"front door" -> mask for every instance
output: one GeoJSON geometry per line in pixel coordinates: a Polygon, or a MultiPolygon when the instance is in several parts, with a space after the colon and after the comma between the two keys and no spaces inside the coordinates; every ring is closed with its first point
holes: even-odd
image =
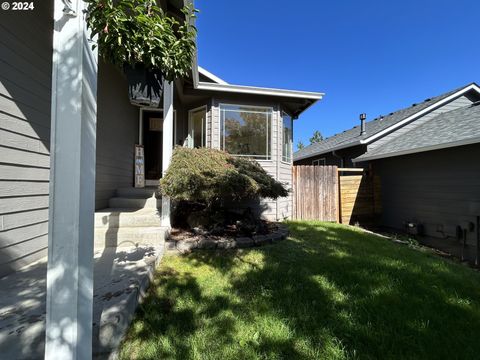
{"type": "Polygon", "coordinates": [[[146,181],[151,180],[159,180],[162,175],[162,156],[163,134],[163,112],[145,111],[143,113],[143,139],[145,162],[145,177],[146,181]]]}

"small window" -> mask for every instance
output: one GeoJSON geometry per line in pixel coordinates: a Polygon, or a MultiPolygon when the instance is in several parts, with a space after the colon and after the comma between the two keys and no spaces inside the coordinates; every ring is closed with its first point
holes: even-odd
{"type": "Polygon", "coordinates": [[[293,137],[293,121],[291,117],[283,111],[282,118],[283,116],[282,147],[282,160],[286,162],[292,162],[293,137]]]}
{"type": "Polygon", "coordinates": [[[326,162],[325,158],[321,158],[321,159],[314,160],[312,161],[312,165],[326,166],[326,162]]]}
{"type": "Polygon", "coordinates": [[[271,160],[271,134],[272,108],[264,107],[220,104],[220,132],[221,148],[232,155],[241,156],[245,156],[261,160],[271,160]]]}
{"type": "Polygon", "coordinates": [[[189,122],[188,145],[189,147],[193,148],[206,147],[206,116],[207,110],[205,106],[189,111],[189,122]]]}

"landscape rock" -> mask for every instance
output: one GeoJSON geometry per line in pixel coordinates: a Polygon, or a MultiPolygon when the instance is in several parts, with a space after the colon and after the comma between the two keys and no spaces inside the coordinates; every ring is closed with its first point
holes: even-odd
{"type": "Polygon", "coordinates": [[[245,248],[250,247],[255,244],[254,243],[253,239],[248,237],[240,237],[235,239],[236,244],[238,248],[245,248]]]}
{"type": "Polygon", "coordinates": [[[207,238],[203,238],[198,241],[198,248],[201,249],[211,250],[216,248],[217,246],[217,241],[207,238]]]}
{"type": "Polygon", "coordinates": [[[181,253],[188,253],[190,252],[198,247],[197,241],[185,240],[180,240],[182,241],[178,241],[176,245],[177,250],[181,253]]]}

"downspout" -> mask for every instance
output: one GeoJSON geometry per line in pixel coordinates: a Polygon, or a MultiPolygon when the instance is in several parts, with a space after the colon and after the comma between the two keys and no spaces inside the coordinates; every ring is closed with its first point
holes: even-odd
{"type": "MultiPolygon", "coordinates": [[[[283,134],[280,132],[283,130],[281,120],[281,112],[280,107],[278,104],[277,111],[276,110],[277,116],[277,151],[276,176],[276,180],[279,181],[280,173],[281,156],[280,149],[280,144],[283,138],[282,139],[283,134]]],[[[279,221],[279,199],[277,196],[276,203],[276,221],[279,221]]]]}

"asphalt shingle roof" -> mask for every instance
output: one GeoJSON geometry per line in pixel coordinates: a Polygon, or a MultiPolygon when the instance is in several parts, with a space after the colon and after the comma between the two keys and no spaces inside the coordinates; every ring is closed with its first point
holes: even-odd
{"type": "Polygon", "coordinates": [[[420,103],[416,104],[404,109],[399,110],[382,117],[377,118],[371,121],[366,121],[366,131],[364,135],[360,135],[360,125],[353,128],[327,138],[318,143],[312,144],[294,153],[294,160],[298,160],[325,153],[337,148],[342,146],[342,148],[356,145],[361,140],[368,138],[397,123],[417,113],[466,87],[465,86],[435,97],[427,99],[420,103]]]}
{"type": "Polygon", "coordinates": [[[444,146],[454,145],[463,142],[480,142],[480,101],[471,105],[453,110],[443,113],[416,127],[404,134],[393,139],[380,147],[371,150],[355,159],[355,161],[367,160],[373,158],[380,158],[408,153],[430,150],[432,147],[437,148],[444,146]]]}

